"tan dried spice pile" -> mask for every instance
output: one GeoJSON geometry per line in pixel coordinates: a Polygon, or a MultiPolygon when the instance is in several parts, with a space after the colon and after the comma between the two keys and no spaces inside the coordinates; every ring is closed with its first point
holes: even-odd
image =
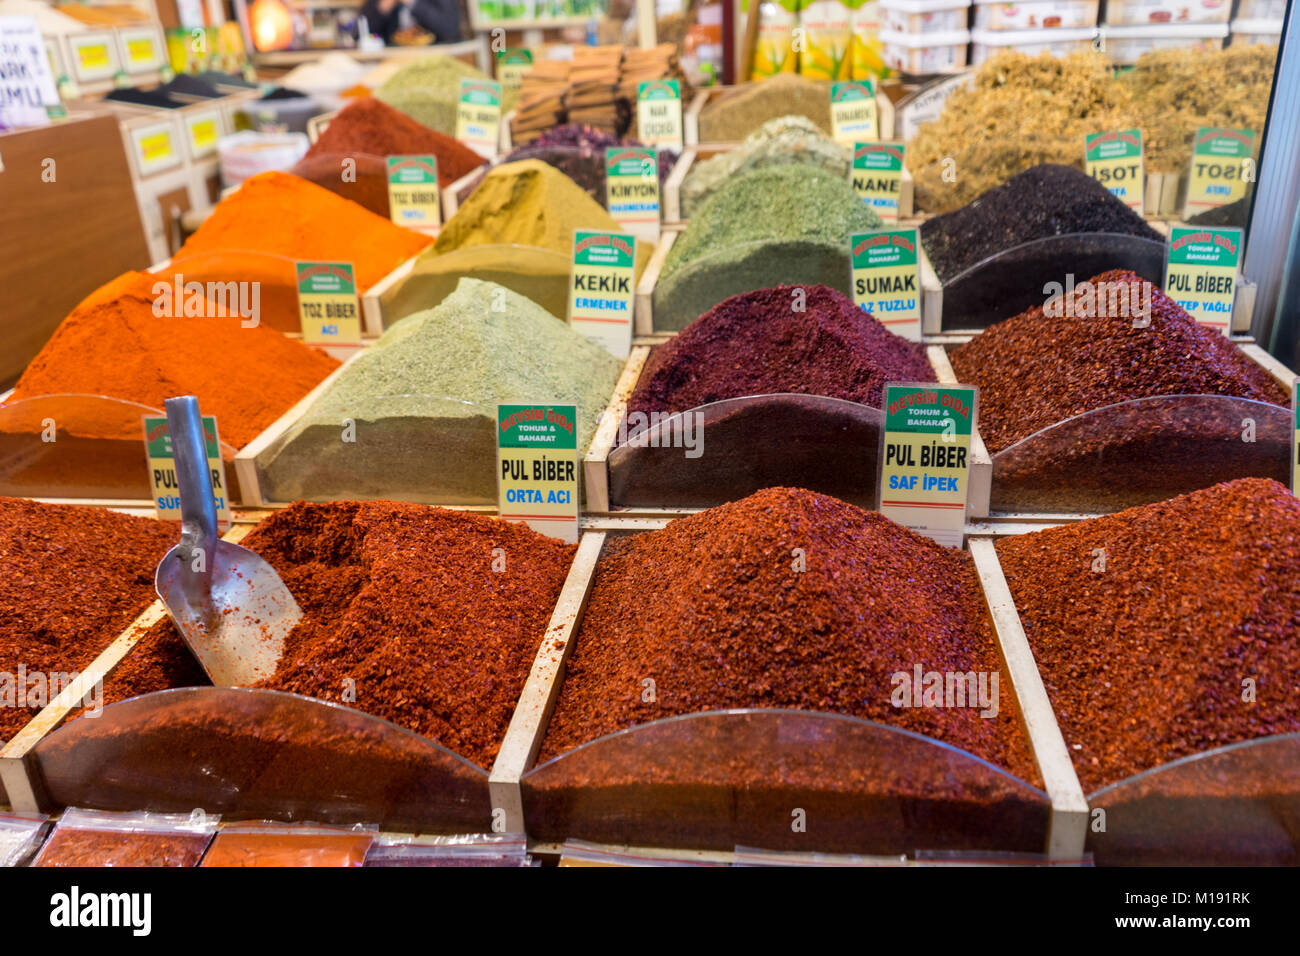
{"type": "Polygon", "coordinates": [[[957,208],[1026,169],[1045,162],[1083,167],[1083,136],[1093,131],[1142,125],[1134,120],[1129,91],[1114,80],[1106,59],[1094,53],[1077,53],[1061,59],[1047,54],[1037,57],[1009,52],[992,57],[978,70],[973,88],[952,93],[939,120],[923,125],[908,146],[908,164],[914,176],[917,205],[928,212],[944,212],[957,208]],[[944,181],[946,158],[955,160],[955,182],[944,181]]]}
{"type": "Polygon", "coordinates": [[[1197,127],[1214,126],[1256,130],[1256,150],[1264,126],[1278,49],[1276,45],[1234,45],[1224,50],[1208,52],[1186,49],[1156,50],[1141,57],[1133,71],[1124,75],[1120,81],[1127,89],[1140,113],[1147,172],[1182,172],[1187,168],[1191,154],[1191,142],[1197,127]]]}

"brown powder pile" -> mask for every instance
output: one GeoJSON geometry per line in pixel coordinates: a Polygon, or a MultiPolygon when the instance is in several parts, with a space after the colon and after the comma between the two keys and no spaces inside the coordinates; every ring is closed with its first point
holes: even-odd
{"type": "Polygon", "coordinates": [[[543,748],[542,760],[615,730],[676,715],[727,708],[790,708],[847,714],[932,736],[1032,781],[1037,779],[1005,674],[999,676],[998,715],[981,718],[979,708],[894,707],[895,674],[912,670],[996,673],[1001,663],[974,565],[965,553],[942,547],[876,514],[803,489],[770,488],[739,501],[671,522],[665,529],[610,541],[597,566],[592,592],[543,748]],[[645,680],[655,683],[655,701],[644,700],[645,680]]]}
{"type": "Polygon", "coordinates": [[[1049,316],[1039,306],[993,326],[949,354],[959,381],[980,386],[980,431],[990,451],[997,452],[1055,423],[1101,406],[1149,396],[1191,394],[1226,395],[1283,405],[1287,395],[1266,371],[1244,357],[1232,343],[1215,329],[1200,325],[1158,288],[1151,287],[1150,327],[1136,329],[1132,304],[1141,302],[1142,279],[1132,273],[1116,269],[1088,280],[1093,289],[1105,283],[1120,291],[1127,287],[1130,309],[1121,308],[1123,297],[1097,296],[1090,306],[1082,283],[1074,295],[1074,315],[1049,316]]]}
{"type": "Polygon", "coordinates": [[[1170,500],[1048,530],[997,540],[997,552],[1081,783],[1086,793],[1183,756],[1261,736],[1300,732],[1300,503],[1281,484],[1247,477],[1170,500]],[[1255,700],[1246,699],[1246,680],[1253,683],[1255,700]]]}

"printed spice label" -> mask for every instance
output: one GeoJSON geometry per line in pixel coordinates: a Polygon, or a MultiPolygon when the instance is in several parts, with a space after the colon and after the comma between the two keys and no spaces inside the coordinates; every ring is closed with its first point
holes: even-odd
{"type": "Polygon", "coordinates": [[[971,444],[976,422],[978,394],[976,387],[905,383],[886,384],[884,392],[885,425],[880,458],[880,513],[943,544],[955,547],[961,545],[969,483],[971,444]]]}
{"type": "Polygon", "coordinates": [[[916,228],[879,230],[851,236],[851,253],[854,302],[895,333],[913,341],[921,341],[921,304],[918,235],[916,228]]]}
{"type": "Polygon", "coordinates": [[[1173,227],[1171,231],[1164,286],[1165,292],[1199,323],[1217,328],[1227,335],[1230,331],[1241,246],[1242,230],[1235,228],[1173,227]]]}
{"type": "Polygon", "coordinates": [[[903,143],[889,142],[885,143],[855,143],[851,173],[851,182],[859,197],[887,223],[897,222],[899,216],[905,158],[905,147],[903,143]]]}
{"type": "Polygon", "coordinates": [[[628,234],[575,230],[574,254],[572,259],[568,316],[572,327],[620,358],[626,358],[630,351],[634,300],[635,258],[635,237],[628,234]]]}
{"type": "Polygon", "coordinates": [[[653,147],[662,146],[680,150],[683,142],[682,101],[679,81],[675,79],[643,82],[638,84],[637,110],[638,138],[643,144],[653,147]]]}
{"type": "Polygon", "coordinates": [[[660,199],[657,156],[654,149],[646,147],[609,147],[606,153],[607,210],[620,226],[632,233],[653,242],[658,240],[660,217],[660,199]]]}
{"type": "Polygon", "coordinates": [[[1085,158],[1086,172],[1137,213],[1143,213],[1145,179],[1142,135],[1139,128],[1088,134],[1085,138],[1085,158]]]}
{"type": "Polygon", "coordinates": [[[832,135],[835,140],[849,144],[860,141],[879,139],[878,120],[874,79],[857,81],[832,82],[830,90],[832,135]]]}
{"type": "Polygon", "coordinates": [[[497,416],[499,514],[502,519],[525,522],[536,531],[574,543],[578,540],[579,500],[576,405],[532,404],[499,404],[497,416]]]}
{"type": "Polygon", "coordinates": [[[1250,166],[1246,161],[1252,159],[1255,134],[1254,130],[1206,127],[1197,129],[1189,169],[1187,194],[1183,218],[1187,219],[1197,214],[1242,199],[1246,192],[1250,166]]]}
{"type": "Polygon", "coordinates": [[[342,345],[361,343],[360,310],[352,263],[299,262],[295,264],[303,341],[308,343],[342,345]]]}
{"type": "Polygon", "coordinates": [[[436,157],[431,155],[387,156],[387,169],[391,219],[394,223],[419,231],[435,233],[440,226],[440,202],[436,157]]]}
{"type": "MultiPolygon", "coordinates": [[[[152,493],[158,520],[181,520],[181,504],[179,482],[176,474],[167,418],[162,416],[143,416],[143,427],[152,493]]],[[[206,456],[208,462],[219,527],[227,527],[232,522],[223,461],[220,450],[216,418],[212,416],[202,416],[202,423],[206,456]]]]}
{"type": "Polygon", "coordinates": [[[462,79],[457,114],[456,138],[482,155],[490,158],[496,154],[499,146],[499,131],[502,99],[501,84],[495,81],[486,81],[462,79]]]}

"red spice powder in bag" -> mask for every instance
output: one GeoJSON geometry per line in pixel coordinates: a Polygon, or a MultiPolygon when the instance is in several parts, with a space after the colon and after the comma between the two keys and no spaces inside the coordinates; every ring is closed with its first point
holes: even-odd
{"type": "Polygon", "coordinates": [[[543,761],[590,740],[630,726],[680,714],[730,708],[789,708],[846,714],[932,736],[1033,782],[1039,779],[1019,719],[1009,678],[1001,670],[994,634],[973,563],[966,553],[942,547],[874,513],[802,489],[774,488],[670,523],[662,530],[611,540],[597,565],[592,591],[540,757],[543,761]],[[998,673],[998,715],[982,718],[979,707],[899,707],[891,703],[899,672],[911,677],[917,664],[924,671],[998,673]],[[644,700],[644,680],[655,681],[655,700],[644,700]]]}
{"type": "Polygon", "coordinates": [[[202,867],[361,867],[375,836],[374,831],[321,827],[308,825],[232,824],[220,830],[202,861],[202,867]]]}
{"type": "Polygon", "coordinates": [[[1300,524],[1300,502],[1274,480],[1248,478],[1225,483],[1167,501],[1033,533],[998,539],[998,555],[1081,783],[1087,793],[1180,757],[1262,736],[1300,731],[1300,524]],[[1254,682],[1254,700],[1245,700],[1245,680],[1254,682]]]}
{"type": "Polygon", "coordinates": [[[629,401],[629,412],[679,411],[734,397],[789,392],[838,398],[878,407],[885,381],[930,381],[935,377],[921,345],[898,337],[842,293],[822,285],[775,287],[737,295],[724,300],[652,353],[629,401]]]}
{"type": "Polygon", "coordinates": [[[13,737],[48,701],[51,675],[81,673],[155,598],[153,582],[157,563],[177,540],[176,525],[95,508],[45,504],[18,498],[0,498],[0,672],[12,676],[12,681],[0,681],[0,742],[13,737]],[[44,677],[45,694],[34,696],[35,676],[44,677]],[[27,677],[22,688],[17,686],[20,670],[27,677]],[[19,691],[26,699],[26,706],[19,706],[19,691]]]}
{"type": "Polygon", "coordinates": [[[70,809],[62,815],[55,830],[31,865],[39,867],[186,867],[197,866],[216,829],[219,817],[146,813],[117,813],[70,809]]]}

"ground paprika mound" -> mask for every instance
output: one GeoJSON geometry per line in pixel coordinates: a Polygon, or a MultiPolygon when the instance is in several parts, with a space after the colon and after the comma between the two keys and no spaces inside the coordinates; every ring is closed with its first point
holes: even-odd
{"type": "Polygon", "coordinates": [[[238,190],[217,205],[210,216],[173,257],[170,271],[195,274],[191,278],[261,283],[262,322],[282,331],[298,331],[300,326],[292,261],[352,262],[359,293],[374,285],[400,264],[430,244],[431,238],[400,226],[303,178],[285,173],[269,171],[244,181],[238,190]]]}
{"type": "Polygon", "coordinates": [[[18,732],[50,698],[51,679],[58,675],[73,675],[85,669],[155,598],[153,582],[157,563],[177,539],[176,525],[95,508],[44,504],[17,498],[0,498],[0,743],[18,732]]]}
{"type": "Polygon", "coordinates": [[[1176,759],[1253,738],[1300,731],[1300,565],[1300,502],[1276,481],[1246,477],[1166,501],[1038,532],[997,539],[997,553],[1082,786],[1086,793],[1176,759]]]}
{"type": "Polygon", "coordinates": [[[845,714],[929,735],[1035,783],[1039,778],[1020,725],[1011,685],[1001,665],[982,591],[969,554],[942,547],[874,513],[802,489],[770,488],[735,502],[668,523],[667,528],[610,541],[602,555],[559,699],[542,748],[542,761],[614,730],[680,714],[731,708],[789,708],[845,714]],[[895,706],[902,673],[910,679],[917,667],[924,672],[974,672],[998,676],[997,714],[983,718],[980,707],[895,706]],[[655,682],[651,701],[644,692],[646,679],[655,682]]]}

